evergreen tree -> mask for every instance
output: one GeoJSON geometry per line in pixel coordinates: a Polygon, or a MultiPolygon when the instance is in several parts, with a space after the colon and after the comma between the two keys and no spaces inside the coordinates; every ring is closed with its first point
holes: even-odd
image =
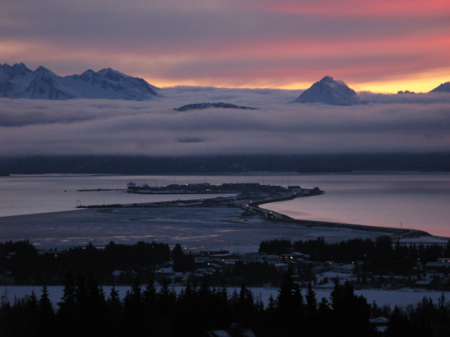
{"type": "Polygon", "coordinates": [[[316,293],[313,291],[311,283],[308,283],[308,285],[307,292],[305,296],[306,302],[306,313],[309,320],[315,320],[315,318],[317,314],[317,306],[316,293]]]}
{"type": "Polygon", "coordinates": [[[112,337],[117,336],[121,336],[123,329],[123,324],[124,320],[123,313],[122,304],[120,300],[119,294],[114,285],[111,290],[105,306],[106,317],[104,326],[105,336],[110,336],[112,337]]]}
{"type": "Polygon", "coordinates": [[[411,325],[406,314],[401,310],[396,305],[389,319],[388,327],[385,333],[385,337],[409,337],[413,336],[411,325]]]}
{"type": "Polygon", "coordinates": [[[307,291],[305,296],[306,302],[306,310],[305,308],[306,316],[306,329],[307,335],[312,335],[316,327],[318,320],[318,315],[317,310],[318,312],[317,304],[316,295],[312,288],[312,287],[311,283],[308,283],[308,286],[307,291]]]}
{"type": "Polygon", "coordinates": [[[291,272],[288,272],[283,278],[279,293],[277,300],[276,323],[281,331],[284,331],[287,335],[291,335],[295,333],[300,333],[303,329],[305,310],[303,299],[300,289],[297,283],[294,283],[291,272]]]}
{"type": "Polygon", "coordinates": [[[288,314],[291,310],[293,306],[293,302],[294,282],[290,271],[286,273],[282,281],[281,285],[277,299],[277,309],[280,314],[288,314]]]}
{"type": "Polygon", "coordinates": [[[276,304],[276,302],[273,297],[272,294],[270,294],[269,299],[269,301],[267,309],[268,312],[271,313],[275,312],[276,304]]]}
{"type": "Polygon", "coordinates": [[[88,292],[85,277],[83,273],[79,273],[77,278],[76,285],[75,297],[75,301],[77,308],[80,312],[84,312],[87,308],[88,304],[88,292]]]}
{"type": "Polygon", "coordinates": [[[144,315],[145,313],[143,305],[142,292],[139,279],[136,277],[133,285],[130,292],[129,290],[125,296],[124,303],[124,310],[126,325],[130,327],[130,334],[138,336],[142,335],[144,332],[144,315]]]}
{"type": "Polygon", "coordinates": [[[119,295],[119,293],[116,289],[114,285],[111,289],[110,294],[106,302],[107,307],[109,312],[117,314],[117,316],[120,316],[121,310],[121,303],[119,295]]]}
{"type": "Polygon", "coordinates": [[[63,297],[61,298],[62,302],[58,303],[58,304],[60,308],[60,314],[64,313],[64,311],[73,312],[75,307],[76,300],[76,288],[74,280],[73,275],[70,271],[66,277],[66,281],[64,287],[63,293],[63,297]]]}
{"type": "Polygon", "coordinates": [[[92,271],[90,271],[88,275],[86,286],[87,296],[87,306],[84,318],[88,323],[91,333],[98,335],[102,333],[102,329],[103,323],[106,318],[105,311],[106,303],[103,291],[99,286],[97,281],[92,271]]]}
{"type": "Polygon", "coordinates": [[[331,295],[332,303],[332,322],[335,328],[333,332],[334,336],[340,336],[344,335],[357,337],[360,336],[371,336],[375,334],[375,330],[370,324],[369,320],[371,315],[371,306],[368,304],[366,299],[361,296],[359,297],[355,295],[351,283],[347,281],[343,286],[340,286],[338,280],[331,295]]]}
{"type": "MultiPolygon", "coordinates": [[[[32,295],[24,297],[23,301],[18,300],[14,301],[23,309],[23,314],[19,313],[18,322],[20,322],[20,327],[19,325],[20,333],[18,330],[16,333],[17,337],[19,335],[28,336],[26,337],[36,336],[36,328],[39,323],[40,318],[39,307],[39,300],[33,290],[31,294],[32,295]],[[19,304],[21,302],[24,304],[19,304]]],[[[0,322],[0,331],[2,331],[1,326],[0,322]]]]}
{"type": "Polygon", "coordinates": [[[55,333],[55,313],[51,302],[49,298],[47,287],[43,285],[41,296],[39,300],[38,306],[39,312],[38,317],[39,317],[37,329],[38,335],[40,334],[49,336],[53,336],[55,333]]]}
{"type": "Polygon", "coordinates": [[[78,332],[76,327],[73,327],[76,323],[79,318],[76,305],[76,288],[72,273],[70,272],[66,275],[66,280],[63,292],[63,296],[58,304],[59,308],[58,312],[59,324],[59,330],[61,334],[67,334],[67,336],[77,336],[78,332]]]}
{"type": "MultiPolygon", "coordinates": [[[[143,303],[145,310],[150,311],[152,311],[155,306],[156,302],[156,290],[154,286],[154,282],[155,281],[151,280],[150,281],[146,286],[145,290],[144,290],[142,295],[143,303]]],[[[188,284],[188,286],[186,289],[190,286],[188,284]]]]}
{"type": "Polygon", "coordinates": [[[43,319],[47,319],[52,320],[54,315],[54,312],[52,304],[49,298],[48,291],[46,286],[43,286],[41,296],[39,300],[39,305],[38,305],[41,316],[42,315],[43,319]]]}

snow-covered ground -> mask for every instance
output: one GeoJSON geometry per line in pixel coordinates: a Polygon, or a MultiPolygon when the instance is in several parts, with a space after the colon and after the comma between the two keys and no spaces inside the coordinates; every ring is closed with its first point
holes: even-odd
{"type": "Polygon", "coordinates": [[[55,247],[59,249],[76,246],[85,246],[88,242],[100,247],[112,241],[118,244],[134,244],[138,241],[150,242],[155,241],[167,243],[172,247],[177,243],[192,251],[225,249],[235,253],[257,252],[262,241],[275,239],[308,240],[323,236],[327,242],[336,242],[356,238],[375,238],[386,233],[381,229],[377,232],[343,228],[332,228],[311,226],[307,227],[295,224],[275,222],[261,217],[244,217],[241,209],[225,207],[195,207],[191,208],[179,207],[159,208],[97,209],[8,217],[1,218],[2,241],[15,241],[27,239],[38,248],[46,249],[55,247]]]}

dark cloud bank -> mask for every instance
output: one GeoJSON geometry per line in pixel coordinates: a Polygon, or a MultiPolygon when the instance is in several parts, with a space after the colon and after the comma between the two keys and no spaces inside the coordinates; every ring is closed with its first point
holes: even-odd
{"type": "Polygon", "coordinates": [[[301,92],[282,90],[251,90],[178,87],[164,90],[162,98],[146,102],[139,102],[104,100],[80,100],[57,101],[0,99],[0,157],[41,156],[142,156],[160,157],[278,155],[285,156],[297,155],[407,153],[450,153],[450,95],[391,95],[375,95],[368,93],[362,95],[365,100],[382,102],[346,107],[340,107],[317,104],[288,104],[301,92]],[[173,109],[186,104],[219,101],[255,107],[260,110],[215,109],[193,110],[178,112],[173,109]]]}

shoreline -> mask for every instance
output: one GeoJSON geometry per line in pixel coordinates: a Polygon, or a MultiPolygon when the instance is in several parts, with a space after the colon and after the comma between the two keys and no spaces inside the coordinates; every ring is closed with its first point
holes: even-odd
{"type": "MultiPolygon", "coordinates": [[[[353,224],[334,222],[321,221],[304,219],[295,219],[281,213],[277,213],[289,219],[284,220],[278,219],[273,221],[290,224],[294,224],[303,227],[342,228],[360,231],[381,232],[386,232],[395,234],[402,233],[401,238],[411,238],[425,236],[445,240],[450,240],[450,237],[439,236],[431,234],[425,231],[413,229],[399,229],[388,227],[374,226],[358,224],[353,224]]],[[[23,218],[40,216],[66,215],[77,212],[82,212],[89,209],[98,209],[98,210],[111,208],[112,207],[87,207],[79,208],[75,207],[71,210],[56,211],[39,213],[22,214],[3,216],[0,219],[4,219],[23,218]]]]}
{"type": "Polygon", "coordinates": [[[240,208],[219,207],[198,207],[180,208],[172,207],[150,208],[124,208],[82,209],[58,212],[4,217],[0,227],[2,241],[13,241],[28,240],[39,249],[46,250],[53,248],[66,249],[85,246],[90,243],[97,247],[104,246],[112,241],[118,244],[135,244],[139,241],[150,242],[164,242],[172,246],[179,244],[191,251],[214,250],[223,249],[239,253],[249,253],[257,251],[261,242],[276,239],[309,241],[322,237],[329,243],[337,243],[351,239],[375,239],[386,234],[394,239],[399,238],[401,244],[431,244],[446,245],[449,238],[437,237],[418,231],[413,231],[416,235],[404,235],[400,236],[389,228],[339,224],[303,220],[281,221],[272,220],[259,215],[250,217],[244,215],[240,208]]]}
{"type": "MultiPolygon", "coordinates": [[[[111,241],[132,244],[140,240],[164,240],[170,243],[183,240],[190,247],[218,246],[232,249],[253,250],[259,238],[263,240],[280,238],[308,240],[323,236],[328,242],[336,242],[357,238],[375,238],[381,235],[389,235],[396,241],[401,239],[403,243],[445,244],[449,238],[441,236],[435,236],[420,229],[398,228],[304,219],[296,219],[284,214],[260,206],[300,197],[315,196],[302,193],[306,191],[314,191],[314,189],[302,189],[295,194],[292,190],[270,196],[266,195],[264,200],[258,199],[258,193],[249,197],[252,201],[236,198],[234,207],[227,209],[227,196],[216,198],[224,201],[221,205],[215,204],[213,195],[202,196],[208,205],[201,204],[202,200],[172,200],[178,197],[173,192],[170,201],[156,201],[147,203],[86,206],[83,212],[75,206],[71,209],[40,213],[12,215],[0,217],[1,240],[18,240],[29,239],[42,247],[63,246],[82,246],[89,242],[100,246],[111,241]],[[221,232],[235,232],[234,237],[221,232]],[[212,235],[218,237],[211,240],[204,238],[212,235]],[[202,224],[209,220],[210,229],[202,224]],[[249,208],[253,213],[250,217],[246,212],[249,208]],[[161,229],[169,225],[171,229],[161,229]]],[[[103,197],[95,199],[102,202],[103,197]]],[[[314,192],[324,193],[318,189],[314,192]]],[[[122,197],[115,200],[123,201],[122,197]]]]}
{"type": "MultiPolygon", "coordinates": [[[[388,233],[393,237],[404,239],[422,237],[433,237],[437,239],[450,239],[450,238],[434,235],[422,230],[405,228],[401,229],[388,227],[325,221],[302,219],[296,219],[282,213],[258,207],[262,205],[286,201],[301,197],[310,197],[320,195],[325,193],[319,189],[320,193],[307,195],[294,194],[274,199],[256,201],[246,205],[258,215],[267,218],[272,222],[277,222],[285,224],[293,224],[301,227],[324,228],[347,229],[359,231],[388,233]],[[270,218],[269,214],[273,215],[270,218]]],[[[62,215],[80,211],[86,209],[125,209],[134,208],[138,209],[167,207],[170,204],[174,204],[178,200],[164,201],[149,203],[125,204],[117,204],[89,205],[85,206],[79,205],[70,210],[66,210],[49,212],[12,215],[0,217],[0,219],[10,219],[20,217],[29,217],[61,214],[62,215]]],[[[203,207],[200,205],[191,204],[193,205],[178,206],[183,208],[196,207],[203,207]]],[[[202,200],[190,199],[188,200],[182,200],[183,203],[196,202],[202,200]]],[[[83,190],[83,192],[95,192],[102,189],[93,189],[91,190],[83,190]]],[[[168,194],[177,195],[172,193],[155,193],[155,195],[162,194],[168,194]]],[[[214,198],[208,198],[207,200],[214,200],[214,198]]],[[[218,207],[213,205],[205,207],[218,207]]],[[[244,207],[239,207],[244,210],[244,207]]]]}
{"type": "MultiPolygon", "coordinates": [[[[385,232],[390,232],[394,234],[392,236],[398,235],[399,237],[406,238],[428,236],[435,236],[425,231],[413,229],[402,229],[358,224],[354,224],[340,223],[330,222],[311,220],[295,219],[288,216],[284,214],[273,211],[270,212],[276,213],[282,215],[282,217],[276,220],[281,222],[285,222],[294,223],[303,226],[315,226],[335,228],[344,228],[357,230],[361,231],[372,231],[376,232],[380,231],[385,232]]],[[[258,206],[266,204],[279,201],[263,201],[261,202],[255,203],[255,208],[262,209],[258,206]]]]}
{"type": "MultiPolygon", "coordinates": [[[[310,192],[307,195],[303,194],[291,194],[287,196],[267,200],[263,200],[247,203],[244,207],[243,205],[237,206],[245,210],[250,209],[258,215],[268,218],[272,221],[276,222],[293,224],[304,227],[340,228],[360,231],[379,232],[389,233],[393,237],[403,238],[432,237],[437,237],[423,230],[411,229],[406,228],[402,229],[387,227],[345,223],[322,221],[303,219],[295,219],[285,214],[270,210],[263,209],[259,207],[261,205],[291,200],[296,198],[311,197],[323,194],[325,193],[319,189],[304,189],[310,192]]],[[[176,201],[171,202],[139,203],[140,204],[126,205],[121,204],[101,205],[77,206],[76,208],[86,209],[125,208],[144,208],[163,207],[176,201]]],[[[195,204],[200,200],[192,199],[194,200],[183,200],[184,203],[193,201],[194,205],[172,206],[173,207],[203,207],[195,204]]],[[[195,195],[197,193],[183,193],[195,195]]],[[[172,193],[160,193],[163,194],[174,194],[172,193]]],[[[208,200],[215,200],[213,198],[208,200]]],[[[214,205],[208,207],[215,207],[214,205]]]]}

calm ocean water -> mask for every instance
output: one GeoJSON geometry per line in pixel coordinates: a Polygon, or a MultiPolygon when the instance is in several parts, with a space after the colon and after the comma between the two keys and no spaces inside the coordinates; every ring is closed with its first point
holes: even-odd
{"type": "Polygon", "coordinates": [[[10,177],[0,177],[0,218],[7,216],[73,210],[77,204],[87,205],[123,203],[121,204],[180,199],[191,199],[199,196],[180,195],[174,196],[166,195],[154,196],[128,194],[119,191],[97,192],[76,192],[80,189],[125,189],[128,182],[132,181],[138,184],[146,183],[152,186],[189,183],[208,182],[212,184],[247,182],[258,182],[264,184],[287,185],[299,185],[306,188],[318,187],[325,191],[324,195],[308,198],[299,198],[294,200],[264,205],[265,207],[288,215],[295,218],[389,227],[421,229],[435,235],[450,237],[450,174],[442,173],[412,174],[350,174],[304,175],[291,174],[279,175],[201,176],[126,176],[104,175],[14,175],[10,177]]]}

